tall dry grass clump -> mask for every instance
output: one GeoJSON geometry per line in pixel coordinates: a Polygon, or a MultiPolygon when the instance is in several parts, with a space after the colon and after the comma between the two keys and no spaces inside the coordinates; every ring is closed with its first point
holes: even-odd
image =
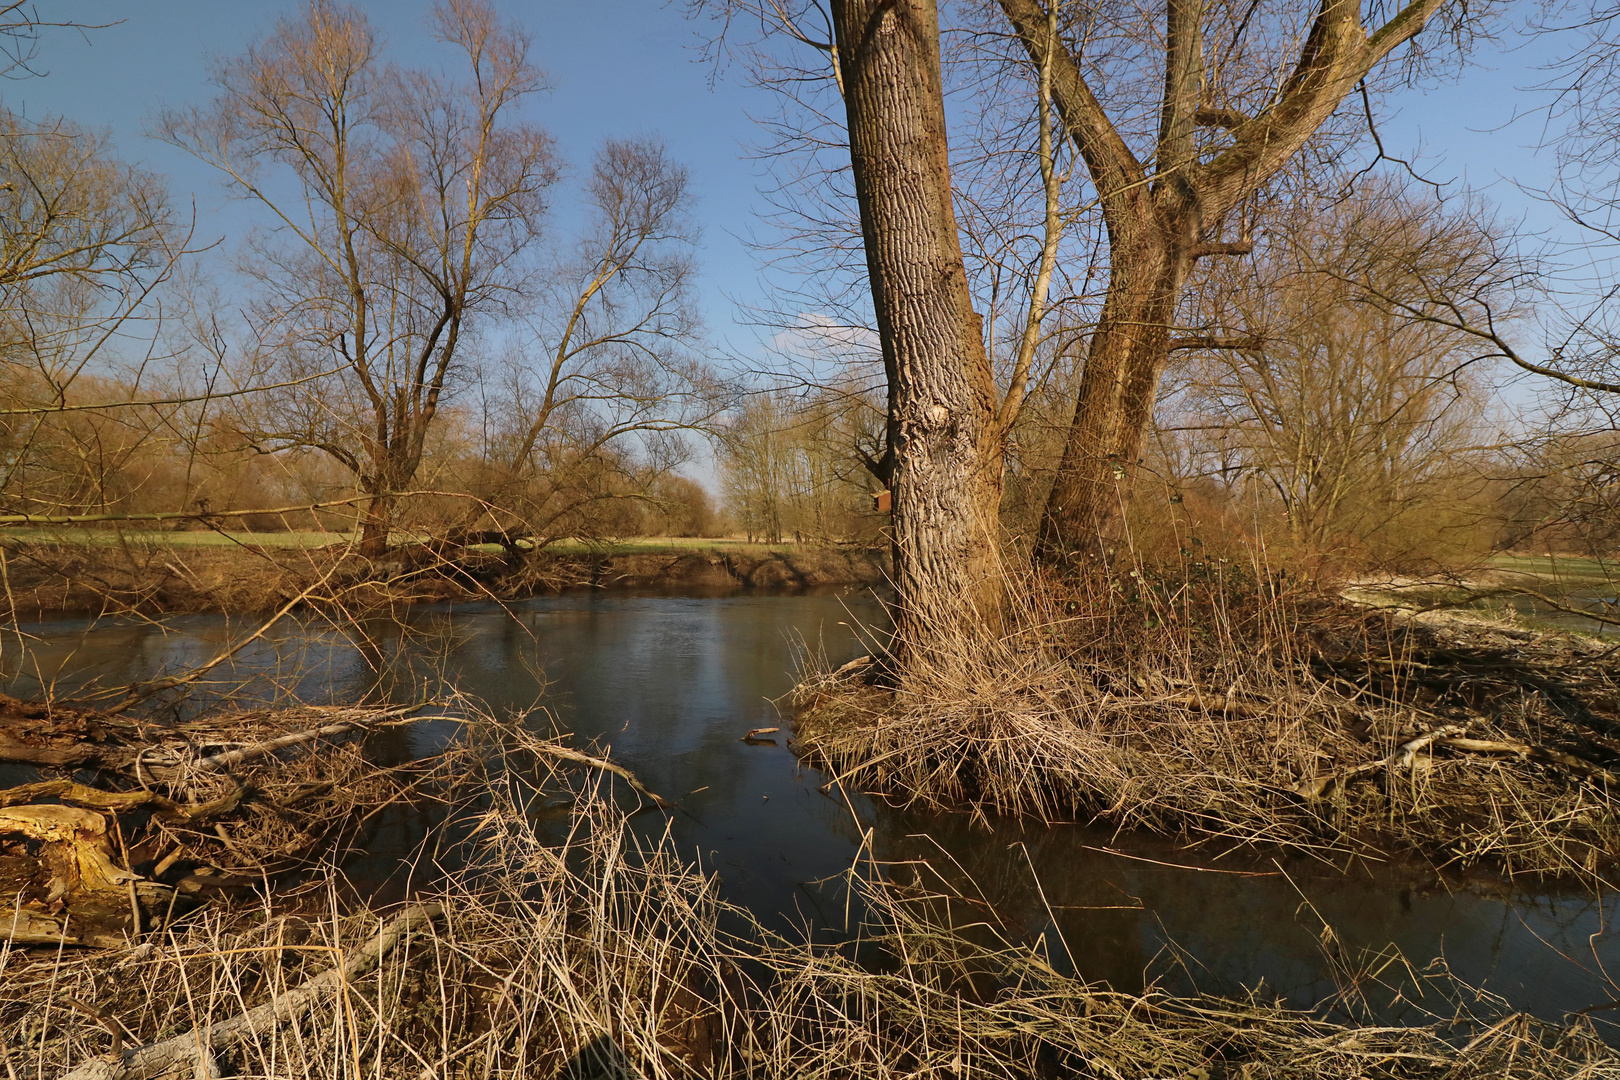
{"type": "Polygon", "coordinates": [[[204,909],[193,920],[125,949],[96,953],[0,948],[0,1054],[7,1076],[124,1080],[172,1075],[322,1078],[619,1076],[634,1060],[640,1076],[693,1076],[690,1063],[730,1044],[724,983],[737,952],[720,946],[714,882],[676,861],[666,837],[637,838],[623,813],[594,784],[581,784],[572,811],[558,809],[559,773],[537,766],[539,739],[507,729],[505,752],[490,758],[489,788],[446,833],[465,835],[454,849],[438,844],[438,867],[425,851],[415,870],[421,883],[403,910],[345,910],[341,874],[329,866],[324,902],[270,903],[241,909],[204,909]]]}
{"type": "Polygon", "coordinates": [[[973,807],[1054,820],[1093,819],[1224,844],[1280,844],[1324,854],[1413,852],[1441,864],[1482,865],[1509,873],[1595,875],[1620,855],[1620,695],[1606,652],[1591,642],[1481,625],[1434,625],[1360,608],[1260,565],[1185,558],[1166,567],[1134,562],[1059,578],[1030,573],[1015,582],[1003,626],[962,625],[927,653],[910,652],[893,688],[867,677],[879,664],[808,674],[792,694],[800,750],[845,783],[935,807],[973,807]]]}

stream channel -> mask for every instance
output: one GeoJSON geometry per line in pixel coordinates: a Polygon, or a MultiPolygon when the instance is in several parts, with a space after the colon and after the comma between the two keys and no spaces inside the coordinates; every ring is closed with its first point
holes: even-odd
{"type": "MultiPolygon", "coordinates": [[[[1041,934],[1060,965],[1065,951],[1081,975],[1135,992],[1151,979],[1178,991],[1237,993],[1253,988],[1298,1006],[1312,1006],[1335,988],[1321,935],[1324,921],[1349,955],[1399,952],[1414,971],[1440,960],[1456,977],[1550,1021],[1586,1008],[1610,1043],[1619,1042],[1620,1008],[1601,1008],[1620,997],[1620,947],[1615,896],[1533,890],[1495,880],[1440,879],[1423,867],[1363,866],[1346,873],[1306,858],[1266,853],[1216,859],[1163,840],[1079,825],[1044,826],[895,809],[880,800],[820,790],[829,777],[800,765],[787,745],[788,724],[771,703],[787,691],[807,647],[835,664],[865,652],[850,625],[883,617],[875,601],[854,591],[848,595],[714,595],[568,594],[512,604],[412,609],[404,624],[377,623],[364,647],[326,627],[285,622],[218,672],[239,704],[280,686],[311,702],[354,700],[366,693],[415,701],[438,676],[497,710],[543,705],[578,744],[605,747],[653,790],[680,804],[666,819],[680,853],[720,877],[722,895],[773,928],[830,940],[842,934],[847,904],[841,878],[855,859],[921,860],[981,895],[1007,925],[1034,939],[1041,934]],[[774,742],[742,742],[750,728],[781,726],[774,742]]],[[[115,686],[205,661],[254,626],[213,616],[184,616],[136,625],[57,620],[18,628],[32,639],[23,653],[10,633],[0,647],[0,670],[7,693],[32,698],[47,684],[68,695],[92,683],[115,686]]],[[[404,816],[369,838],[350,875],[382,881],[429,825],[404,816]]],[[[456,725],[429,722],[410,727],[406,752],[432,754],[456,725]]],[[[1422,1022],[1416,1007],[1389,1003],[1388,990],[1369,994],[1386,1022],[1422,1022]]],[[[1383,981],[1416,996],[1403,964],[1385,967],[1383,981]]],[[[643,832],[661,832],[667,816],[654,810],[635,818],[643,832]]]]}

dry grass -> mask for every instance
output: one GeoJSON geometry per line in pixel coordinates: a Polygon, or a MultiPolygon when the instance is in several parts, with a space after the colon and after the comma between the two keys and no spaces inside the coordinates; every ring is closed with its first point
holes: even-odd
{"type": "Polygon", "coordinates": [[[1190,560],[1162,574],[1143,566],[1068,580],[1027,579],[1015,591],[1021,605],[995,637],[971,627],[914,660],[896,690],[880,689],[848,674],[812,673],[794,693],[800,748],[846,783],[939,807],[973,806],[1053,820],[1088,818],[1186,836],[1215,845],[1281,844],[1334,858],[1350,853],[1415,853],[1437,864],[1592,879],[1620,856],[1620,787],[1609,770],[1620,757],[1620,683],[1606,653],[1588,640],[1475,625],[1437,626],[1361,609],[1281,579],[1190,560]],[[1411,752],[1402,746],[1442,732],[1411,752]]]}
{"type": "Polygon", "coordinates": [[[547,808],[561,777],[533,767],[545,757],[532,738],[507,728],[501,752],[487,756],[488,798],[477,805],[459,869],[418,891],[416,921],[376,963],[355,964],[382,928],[399,926],[388,914],[343,911],[333,884],[324,905],[289,913],[272,905],[206,913],[141,945],[101,954],[0,950],[0,1054],[9,1077],[137,1076],[135,1047],[172,1039],[209,1047],[198,1075],[354,1080],[365,1078],[645,1077],[779,1078],[1068,1077],[1418,1078],[1615,1076],[1620,1063],[1584,1021],[1564,1030],[1497,1012],[1489,1000],[1455,995],[1431,1026],[1394,1028],[1283,1009],[1263,1001],[1120,995],[1055,971],[1043,943],[1019,942],[996,925],[952,923],[953,898],[895,884],[879,866],[857,880],[871,915],[853,944],[828,948],[769,937],[717,900],[714,881],[677,860],[666,835],[642,832],[592,784],[573,781],[578,801],[565,819],[547,808]],[[293,992],[336,966],[348,971],[299,1009],[247,1030],[228,1021],[293,992]]]}

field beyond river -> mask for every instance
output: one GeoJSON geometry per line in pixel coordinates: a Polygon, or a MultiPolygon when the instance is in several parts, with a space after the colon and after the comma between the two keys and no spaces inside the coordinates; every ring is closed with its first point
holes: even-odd
{"type": "Polygon", "coordinates": [[[417,603],[518,599],[579,589],[632,590],[658,589],[721,592],[743,589],[795,590],[851,586],[885,587],[889,579],[887,549],[854,544],[767,544],[725,539],[638,538],[608,542],[564,541],[539,549],[491,544],[450,545],[427,540],[399,543],[381,560],[360,558],[351,535],[327,532],[134,532],[12,528],[0,532],[5,575],[4,603],[19,617],[115,614],[143,616],[207,612],[238,615],[268,614],[284,608],[331,606],[354,612],[417,603]]]}

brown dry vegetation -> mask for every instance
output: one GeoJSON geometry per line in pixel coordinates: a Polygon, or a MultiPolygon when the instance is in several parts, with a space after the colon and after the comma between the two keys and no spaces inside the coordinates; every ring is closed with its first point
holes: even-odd
{"type": "MultiPolygon", "coordinates": [[[[587,1076],[698,1077],[1140,1077],[1600,1077],[1620,1065],[1583,1018],[1563,1029],[1502,1012],[1494,1001],[1433,976],[1417,991],[1433,1022],[1396,1028],[1281,1008],[1267,1001],[1120,994],[1061,975],[1041,945],[995,924],[958,928],[949,920],[949,898],[887,880],[882,866],[852,877],[870,911],[854,952],[766,935],[717,899],[715,881],[683,863],[656,829],[635,831],[597,783],[569,779],[548,765],[547,743],[502,724],[479,756],[463,757],[463,779],[482,784],[485,796],[467,805],[470,835],[453,854],[461,869],[436,877],[426,854],[417,866],[424,883],[403,912],[346,909],[339,876],[330,871],[295,904],[212,907],[125,947],[98,951],[0,949],[0,1052],[10,1075],[131,1080],[170,1073],[314,1078],[587,1076]],[[547,797],[571,790],[578,801],[566,815],[547,797]]],[[[1352,1017],[1360,1012],[1348,997],[1332,1004],[1352,1017]]]]}
{"type": "Polygon", "coordinates": [[[734,588],[796,588],[883,583],[887,578],[886,552],[861,546],[811,546],[782,549],[714,547],[641,551],[604,546],[600,551],[505,553],[434,543],[401,545],[382,560],[365,559],[344,542],[313,548],[262,546],[248,537],[223,534],[224,543],[206,547],[108,534],[91,543],[39,540],[4,545],[5,588],[0,591],[0,611],[20,619],[65,614],[270,613],[288,604],[356,613],[425,602],[512,599],[582,587],[612,589],[669,587],[734,588]]]}
{"type": "Polygon", "coordinates": [[[1609,649],[1588,639],[1481,623],[1422,621],[1356,606],[1281,576],[1258,575],[1220,560],[1184,561],[1165,572],[1122,563],[1116,573],[1025,583],[1030,600],[999,635],[965,633],[910,671],[899,690],[881,688],[860,667],[808,677],[794,693],[801,750],[845,782],[910,802],[1026,814],[1049,820],[1092,819],[1175,834],[1222,849],[1241,844],[1285,845],[1336,860],[1350,854],[1413,855],[1442,867],[1599,880],[1620,852],[1620,675],[1609,649]]]}

